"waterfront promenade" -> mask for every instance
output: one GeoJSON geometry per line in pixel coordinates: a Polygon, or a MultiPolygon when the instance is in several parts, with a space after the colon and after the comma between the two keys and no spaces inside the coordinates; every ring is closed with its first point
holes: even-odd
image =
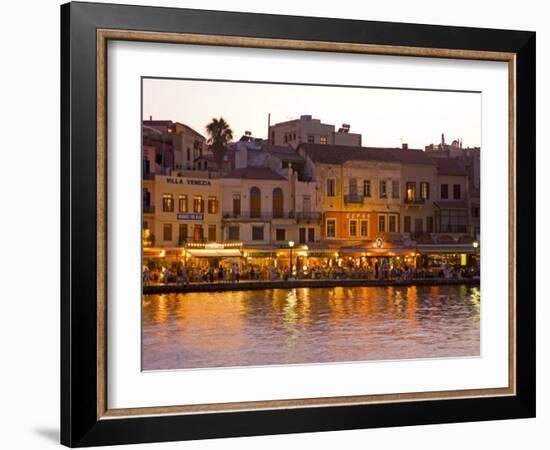
{"type": "Polygon", "coordinates": [[[471,285],[475,286],[480,284],[479,278],[419,278],[417,279],[388,279],[376,280],[354,279],[311,279],[277,280],[270,281],[262,280],[245,280],[237,283],[227,282],[194,282],[187,284],[178,283],[154,284],[147,286],[143,286],[143,295],[173,293],[197,292],[241,291],[248,290],[277,289],[308,288],[357,287],[370,286],[374,287],[395,286],[427,286],[462,285],[471,285]]]}

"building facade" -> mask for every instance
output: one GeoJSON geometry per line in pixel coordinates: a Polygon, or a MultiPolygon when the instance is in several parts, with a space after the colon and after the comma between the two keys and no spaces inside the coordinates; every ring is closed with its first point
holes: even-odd
{"type": "Polygon", "coordinates": [[[155,176],[155,211],[154,216],[155,246],[162,247],[181,247],[190,242],[218,242],[221,238],[221,207],[220,203],[221,193],[219,180],[201,177],[155,176]]]}
{"type": "Polygon", "coordinates": [[[298,119],[282,122],[269,126],[269,144],[276,145],[285,146],[289,145],[296,149],[302,143],[355,146],[361,146],[361,134],[351,133],[349,124],[343,124],[337,131],[334,125],[322,123],[319,119],[315,119],[310,115],[303,115],[298,119]]]}

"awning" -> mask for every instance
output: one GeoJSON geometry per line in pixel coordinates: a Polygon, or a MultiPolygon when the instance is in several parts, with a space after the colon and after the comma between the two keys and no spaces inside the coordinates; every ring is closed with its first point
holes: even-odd
{"type": "Polygon", "coordinates": [[[447,245],[437,244],[432,245],[418,245],[418,251],[423,254],[437,254],[460,253],[464,253],[473,254],[478,252],[480,248],[474,248],[472,244],[451,244],[447,245]]]}
{"type": "Polygon", "coordinates": [[[347,248],[342,248],[341,251],[344,254],[370,254],[370,256],[393,254],[407,254],[416,252],[416,247],[403,247],[381,248],[371,247],[367,248],[363,247],[349,247],[347,248]]]}
{"type": "Polygon", "coordinates": [[[234,257],[241,257],[241,252],[237,249],[187,249],[187,253],[194,257],[219,257],[223,258],[234,257]]]}
{"type": "Polygon", "coordinates": [[[433,202],[434,206],[439,209],[442,210],[459,210],[468,209],[467,203],[463,201],[439,201],[437,202],[433,202]]]}

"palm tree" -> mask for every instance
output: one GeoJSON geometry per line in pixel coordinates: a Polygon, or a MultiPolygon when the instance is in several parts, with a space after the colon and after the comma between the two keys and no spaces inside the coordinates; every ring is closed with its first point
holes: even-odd
{"type": "Polygon", "coordinates": [[[222,171],[224,158],[227,152],[227,144],[233,139],[233,132],[222,116],[219,119],[213,118],[211,122],[206,126],[207,135],[208,135],[207,143],[212,152],[220,174],[222,171]]]}

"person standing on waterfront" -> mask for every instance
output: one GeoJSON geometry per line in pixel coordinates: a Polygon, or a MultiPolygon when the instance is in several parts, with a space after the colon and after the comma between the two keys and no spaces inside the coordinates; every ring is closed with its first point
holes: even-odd
{"type": "Polygon", "coordinates": [[[190,284],[189,283],[189,277],[187,267],[185,264],[182,269],[182,280],[184,285],[190,284]]]}
{"type": "Polygon", "coordinates": [[[218,271],[218,281],[219,283],[223,282],[224,276],[224,270],[222,265],[220,263],[218,271]]]}
{"type": "Polygon", "coordinates": [[[149,286],[150,284],[150,271],[148,267],[146,267],[144,271],[144,284],[145,286],[149,286]]]}

